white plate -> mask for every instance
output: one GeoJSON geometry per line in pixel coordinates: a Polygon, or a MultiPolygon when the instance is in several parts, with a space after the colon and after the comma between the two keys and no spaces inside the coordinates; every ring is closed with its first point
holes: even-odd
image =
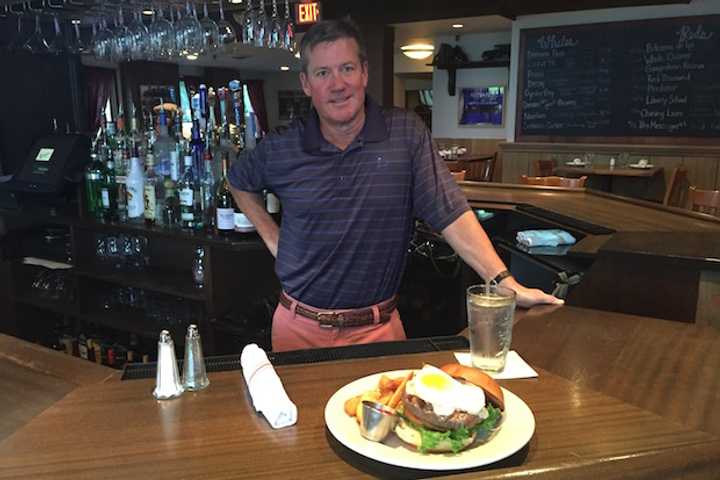
{"type": "Polygon", "coordinates": [[[639,165],[641,164],[628,164],[628,167],[632,168],[641,169],[647,169],[655,167],[651,164],[639,165]]]}
{"type": "Polygon", "coordinates": [[[588,164],[585,162],[580,163],[572,162],[566,162],[565,165],[569,166],[573,166],[582,167],[586,166],[588,164]]]}
{"type": "Polygon", "coordinates": [[[407,375],[409,370],[382,372],[355,380],[341,388],[330,398],[325,408],[325,422],[332,435],[341,443],[350,449],[369,458],[392,465],[408,468],[430,470],[451,470],[472,468],[493,463],[508,457],[517,452],[531,440],[535,429],[535,418],[527,404],[513,393],[503,388],[505,403],[505,410],[500,428],[487,443],[475,445],[457,454],[422,454],[402,442],[392,432],[383,443],[372,442],[362,437],[355,419],[344,413],[344,403],[347,399],[376,387],[380,376],[384,374],[394,377],[407,375]]]}

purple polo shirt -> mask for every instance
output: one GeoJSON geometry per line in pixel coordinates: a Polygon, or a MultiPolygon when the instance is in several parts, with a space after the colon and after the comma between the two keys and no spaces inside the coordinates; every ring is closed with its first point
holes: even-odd
{"type": "Polygon", "coordinates": [[[254,150],[242,153],[232,166],[229,175],[230,184],[240,190],[254,192],[270,189],[279,197],[283,211],[276,265],[276,272],[284,290],[299,301],[320,308],[354,308],[368,306],[390,298],[398,291],[416,218],[422,219],[439,232],[470,208],[433,144],[430,133],[416,114],[398,109],[383,110],[368,97],[366,103],[366,122],[358,137],[343,151],[326,141],[320,132],[318,116],[314,110],[304,119],[296,121],[284,132],[268,134],[254,150]]]}

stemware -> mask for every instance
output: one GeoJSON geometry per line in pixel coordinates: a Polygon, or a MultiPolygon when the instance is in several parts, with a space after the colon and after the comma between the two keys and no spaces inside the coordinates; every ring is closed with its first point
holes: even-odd
{"type": "MultiPolygon", "coordinates": [[[[169,57],[175,54],[175,39],[174,30],[172,22],[164,18],[162,6],[158,4],[153,22],[149,29],[149,51],[151,56],[157,58],[169,57]]],[[[172,9],[169,9],[169,13],[172,19],[172,9]]]]}
{"type": "Polygon", "coordinates": [[[285,9],[283,47],[291,52],[295,53],[297,50],[295,35],[295,25],[292,18],[289,4],[289,0],[285,0],[285,9]]]}
{"type": "Polygon", "coordinates": [[[68,52],[75,54],[83,54],[88,52],[88,48],[82,40],[79,26],[80,22],[79,20],[72,20],[71,26],[74,31],[74,34],[69,42],[68,47],[68,52]]]}
{"type": "Polygon", "coordinates": [[[107,26],[107,20],[103,17],[94,28],[92,43],[92,50],[95,56],[101,58],[109,59],[112,54],[112,50],[111,46],[113,39],[112,31],[107,26]]]}
{"type": "Polygon", "coordinates": [[[283,37],[283,22],[281,22],[278,11],[277,0],[272,0],[272,15],[270,21],[271,26],[270,31],[268,36],[269,40],[269,47],[274,48],[282,48],[284,44],[283,37]]]}
{"type": "Polygon", "coordinates": [[[23,47],[28,52],[36,54],[41,53],[49,53],[49,47],[46,41],[43,36],[41,26],[40,17],[37,12],[35,15],[35,29],[33,34],[28,38],[23,47]]]}
{"type": "Polygon", "coordinates": [[[68,46],[66,41],[63,35],[57,15],[53,15],[54,36],[52,40],[48,46],[48,52],[58,55],[68,52],[68,46]]]}
{"type": "Polygon", "coordinates": [[[149,49],[149,29],[144,25],[141,13],[139,10],[133,11],[133,21],[128,28],[129,36],[129,50],[130,58],[134,60],[139,60],[145,58],[146,53],[149,49]]]}
{"type": "Polygon", "coordinates": [[[201,54],[204,49],[204,35],[197,19],[193,12],[189,1],[186,1],[186,10],[185,14],[180,20],[175,23],[175,33],[177,53],[182,56],[195,55],[201,54]]]}
{"type": "MultiPolygon", "coordinates": [[[[236,34],[234,29],[232,25],[225,18],[222,0],[219,0],[219,11],[220,19],[217,23],[219,33],[218,34],[218,46],[220,46],[236,42],[237,40],[236,34]]],[[[242,23],[239,24],[242,26],[242,23]]]]}
{"type": "Polygon", "coordinates": [[[113,37],[111,41],[111,56],[117,61],[121,61],[130,59],[130,33],[124,22],[123,8],[119,8],[116,20],[115,28],[113,30],[113,37]]]}
{"type": "Polygon", "coordinates": [[[247,0],[247,5],[243,17],[243,22],[242,43],[249,45],[253,45],[255,42],[255,27],[256,15],[252,4],[252,0],[247,0]]]}
{"type": "Polygon", "coordinates": [[[6,47],[7,51],[22,51],[25,41],[23,30],[23,14],[16,14],[17,16],[16,36],[10,41],[6,47]]]}
{"type": "Polygon", "coordinates": [[[269,45],[270,24],[270,20],[266,13],[264,4],[264,0],[259,0],[258,12],[255,19],[254,30],[254,45],[257,47],[265,47],[269,45]]]}
{"type": "Polygon", "coordinates": [[[219,44],[219,29],[217,24],[210,18],[208,14],[207,1],[203,1],[203,18],[199,22],[203,33],[205,46],[209,50],[217,48],[219,44]]]}

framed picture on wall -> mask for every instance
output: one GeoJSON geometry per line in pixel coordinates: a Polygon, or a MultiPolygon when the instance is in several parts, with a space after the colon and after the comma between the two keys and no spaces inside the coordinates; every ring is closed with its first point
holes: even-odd
{"type": "Polygon", "coordinates": [[[304,116],[309,112],[311,105],[310,97],[306,96],[303,91],[285,90],[280,90],[278,93],[278,101],[279,115],[278,117],[281,122],[288,122],[294,118],[304,116]]]}
{"type": "Polygon", "coordinates": [[[459,97],[459,126],[465,126],[500,127],[504,126],[505,94],[505,85],[493,85],[493,86],[470,88],[462,88],[459,97]]]}

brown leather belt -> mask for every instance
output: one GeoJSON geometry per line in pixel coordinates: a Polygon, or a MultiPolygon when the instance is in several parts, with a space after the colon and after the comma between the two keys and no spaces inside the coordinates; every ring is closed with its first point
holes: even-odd
{"type": "MultiPolygon", "coordinates": [[[[368,307],[356,309],[347,309],[338,311],[330,310],[318,310],[307,307],[297,303],[295,307],[295,313],[304,317],[318,322],[321,327],[327,328],[336,327],[353,327],[369,325],[376,323],[372,307],[368,307]]],[[[379,316],[378,323],[385,323],[389,321],[393,312],[397,306],[397,296],[394,296],[390,299],[378,304],[379,316]]],[[[282,305],[290,310],[293,300],[283,292],[281,292],[279,300],[282,305]]]]}

